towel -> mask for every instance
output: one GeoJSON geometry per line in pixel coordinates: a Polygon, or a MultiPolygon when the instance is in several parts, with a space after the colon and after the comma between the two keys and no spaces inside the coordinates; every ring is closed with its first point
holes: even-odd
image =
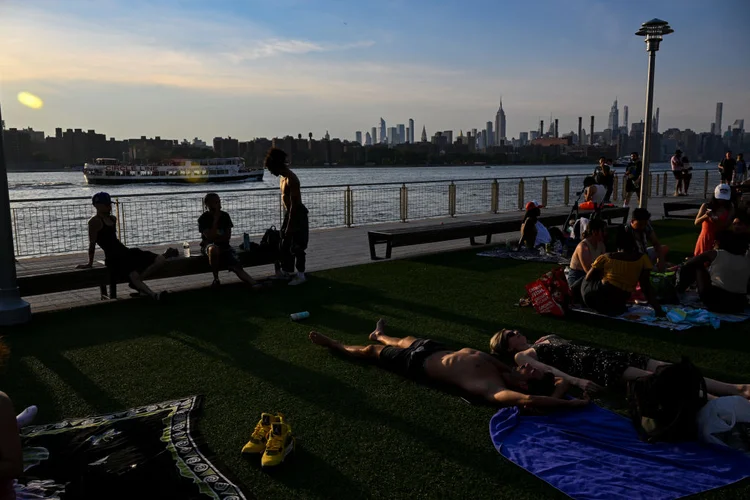
{"type": "Polygon", "coordinates": [[[694,442],[674,444],[668,443],[650,444],[640,441],[634,428],[628,419],[592,404],[585,408],[539,416],[521,416],[517,408],[504,408],[492,417],[490,424],[491,439],[497,450],[505,457],[574,499],[638,500],[671,500],[725,486],[750,476],[750,458],[737,451],[694,442]]]}

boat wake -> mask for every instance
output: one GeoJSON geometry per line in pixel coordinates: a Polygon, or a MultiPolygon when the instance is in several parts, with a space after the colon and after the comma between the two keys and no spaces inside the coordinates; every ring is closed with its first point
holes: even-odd
{"type": "Polygon", "coordinates": [[[25,190],[36,189],[63,189],[74,186],[80,186],[80,184],[71,183],[67,182],[30,182],[26,183],[22,182],[17,183],[9,182],[9,189],[25,190]]]}

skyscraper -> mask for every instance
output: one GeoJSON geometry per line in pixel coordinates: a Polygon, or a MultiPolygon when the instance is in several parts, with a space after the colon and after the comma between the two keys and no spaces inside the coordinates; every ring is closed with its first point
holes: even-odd
{"type": "Polygon", "coordinates": [[[493,132],[493,123],[490,121],[486,122],[487,137],[488,147],[493,146],[496,144],[495,140],[496,138],[493,132]]]}
{"type": "Polygon", "coordinates": [[[529,133],[527,132],[520,132],[519,135],[519,141],[521,146],[528,144],[529,138],[529,133]]]}
{"type": "Polygon", "coordinates": [[[408,141],[413,144],[414,142],[414,120],[410,118],[408,122],[409,126],[409,136],[408,141]]]}
{"type": "Polygon", "coordinates": [[[447,131],[444,131],[442,135],[446,137],[447,144],[449,145],[453,144],[453,131],[451,130],[447,131]]]}
{"type": "MultiPolygon", "coordinates": [[[[582,145],[584,144],[582,140],[582,118],[580,115],[578,118],[578,145],[582,145]]],[[[626,117],[627,115],[627,106],[626,108],[626,117]]]]}
{"type": "Polygon", "coordinates": [[[380,121],[380,142],[383,143],[387,143],[387,136],[386,123],[385,121],[381,116],[380,121]]]}
{"type": "Polygon", "coordinates": [[[371,144],[373,144],[373,145],[377,143],[377,129],[376,127],[372,127],[371,132],[371,144]]]}
{"type": "Polygon", "coordinates": [[[355,141],[359,143],[360,144],[362,144],[362,132],[360,131],[356,131],[355,136],[355,141]]]}
{"type": "Polygon", "coordinates": [[[716,135],[720,135],[721,137],[722,131],[722,121],[723,103],[719,102],[716,104],[715,127],[715,131],[716,135]]]}
{"type": "Polygon", "coordinates": [[[387,143],[390,145],[394,145],[398,143],[398,131],[396,127],[390,127],[389,129],[388,127],[387,138],[387,143]]]}
{"type": "Polygon", "coordinates": [[[624,120],[623,125],[627,131],[628,129],[628,107],[626,104],[624,107],[624,120]]]}
{"type": "Polygon", "coordinates": [[[612,106],[609,114],[608,127],[614,135],[619,128],[619,116],[618,103],[616,98],[612,106]]]}
{"type": "Polygon", "coordinates": [[[423,143],[427,142],[427,138],[426,129],[424,125],[423,124],[423,128],[421,136],[421,142],[423,143]]]}
{"type": "Polygon", "coordinates": [[[402,144],[406,141],[405,126],[404,124],[398,124],[397,126],[398,134],[398,138],[397,142],[398,144],[402,144]]]}
{"type": "Polygon", "coordinates": [[[657,107],[655,115],[652,124],[652,133],[657,134],[659,133],[659,122],[660,108],[657,107]]]}
{"type": "Polygon", "coordinates": [[[406,142],[410,143],[411,145],[411,140],[410,140],[412,133],[410,127],[407,127],[406,130],[406,142]]]}
{"type": "Polygon", "coordinates": [[[372,137],[370,132],[366,132],[365,137],[365,145],[367,146],[371,146],[372,144],[372,137]]]}
{"type": "Polygon", "coordinates": [[[499,109],[496,114],[495,123],[495,145],[501,145],[506,138],[506,116],[503,109],[502,104],[502,99],[501,97],[499,109]]]}

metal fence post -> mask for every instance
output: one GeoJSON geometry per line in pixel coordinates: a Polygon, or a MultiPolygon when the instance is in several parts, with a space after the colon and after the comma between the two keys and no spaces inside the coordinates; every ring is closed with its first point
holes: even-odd
{"type": "Polygon", "coordinates": [[[658,175],[656,175],[656,194],[658,197],[660,190],[660,176],[658,175]]]}
{"type": "Polygon", "coordinates": [[[120,221],[119,199],[115,198],[115,215],[117,223],[117,227],[118,239],[122,240],[121,228],[122,224],[121,219],[120,221]]]}
{"type": "Polygon", "coordinates": [[[496,178],[492,183],[491,192],[491,207],[490,211],[495,214],[499,213],[498,212],[499,206],[499,184],[496,178]]]}
{"type": "Polygon", "coordinates": [[[623,175],[622,192],[622,198],[623,200],[627,200],[627,175],[623,175]]]}
{"type": "Polygon", "coordinates": [[[564,202],[565,206],[569,206],[570,199],[570,180],[568,176],[566,176],[564,180],[564,202]]]}
{"type": "Polygon", "coordinates": [[[617,201],[618,197],[618,177],[615,175],[613,175],[613,180],[612,199],[613,201],[617,201]]]}
{"type": "Polygon", "coordinates": [[[649,199],[653,197],[653,187],[654,181],[653,183],[654,174],[649,174],[648,183],[648,197],[649,199]]]}
{"type": "Polygon", "coordinates": [[[708,193],[709,178],[709,174],[708,170],[705,170],[703,194],[703,198],[705,199],[707,197],[708,193]]]}
{"type": "Polygon", "coordinates": [[[547,206],[548,192],[548,182],[546,177],[544,177],[542,183],[542,202],[541,200],[542,205],[546,207],[547,206]]]}
{"type": "Polygon", "coordinates": [[[18,232],[17,219],[16,210],[13,208],[11,208],[11,212],[13,225],[13,239],[15,246],[15,255],[18,256],[20,255],[19,248],[19,242],[20,236],[18,232]]]}
{"type": "Polygon", "coordinates": [[[448,211],[450,216],[454,218],[456,211],[456,186],[452,180],[449,186],[448,197],[448,211]]]}
{"type": "Polygon", "coordinates": [[[401,222],[406,222],[408,215],[408,189],[404,183],[400,189],[400,214],[401,222]]]}
{"type": "Polygon", "coordinates": [[[519,179],[518,192],[518,208],[519,210],[523,210],[524,206],[524,183],[523,179],[519,179]]]}
{"type": "Polygon", "coordinates": [[[345,206],[344,209],[345,225],[350,228],[352,224],[352,189],[348,185],[344,193],[344,202],[345,206]]]}
{"type": "Polygon", "coordinates": [[[667,190],[668,176],[666,172],[663,175],[663,185],[662,196],[665,197],[667,196],[667,190]]]}

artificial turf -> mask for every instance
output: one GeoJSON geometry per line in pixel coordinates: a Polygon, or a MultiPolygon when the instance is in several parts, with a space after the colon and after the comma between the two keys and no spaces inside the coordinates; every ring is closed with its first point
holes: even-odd
{"type": "MultiPolygon", "coordinates": [[[[525,284],[550,269],[549,265],[476,257],[476,249],[315,273],[305,285],[253,294],[238,287],[175,293],[164,306],[135,300],[34,316],[33,323],[6,336],[13,353],[0,383],[19,408],[32,404],[40,405],[40,423],[112,411],[193,394],[206,395],[200,429],[209,447],[251,495],[261,498],[560,498],[564,495],[499,456],[489,440],[488,425],[493,409],[468,404],[458,397],[428,388],[366,364],[344,360],[310,343],[306,333],[314,329],[350,344],[364,344],[378,317],[387,318],[392,335],[431,337],[456,347],[487,348],[489,336],[501,327],[519,328],[532,338],[553,332],[574,340],[647,353],[658,359],[675,360],[685,353],[709,375],[732,382],[749,381],[750,324],[723,326],[720,330],[694,329],[680,333],[591,317],[560,320],[536,315],[532,309],[515,306],[525,284]],[[262,411],[284,412],[298,439],[298,451],[291,461],[272,471],[261,471],[259,458],[241,457],[240,451],[262,411]],[[289,313],[308,310],[312,316],[303,323],[290,323],[289,313]]],[[[696,233],[689,223],[668,221],[655,224],[659,235],[679,256],[691,253],[696,233]]],[[[749,498],[750,486],[747,482],[707,494],[706,498],[749,498]]]]}

